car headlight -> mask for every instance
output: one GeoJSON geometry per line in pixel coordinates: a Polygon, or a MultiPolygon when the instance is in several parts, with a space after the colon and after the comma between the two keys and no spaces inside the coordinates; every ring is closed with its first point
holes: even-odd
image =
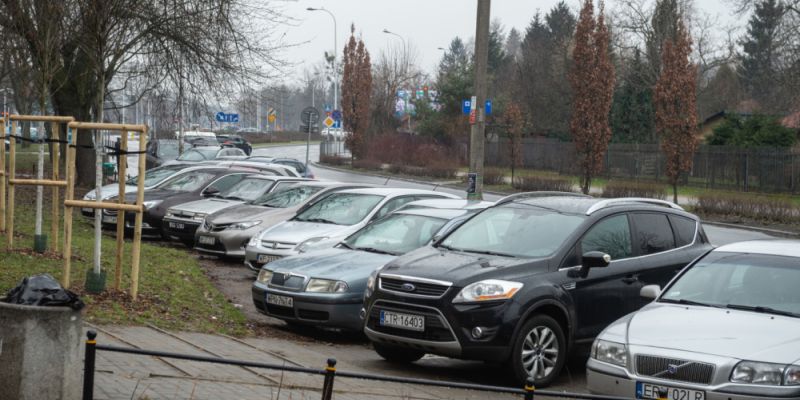
{"type": "Polygon", "coordinates": [[[317,279],[311,278],[306,288],[306,292],[331,293],[336,293],[345,292],[348,290],[348,286],[346,282],[342,281],[329,280],[325,279],[317,279]]]}
{"type": "Polygon", "coordinates": [[[365,294],[365,298],[367,298],[371,296],[375,289],[376,288],[378,272],[379,272],[380,268],[379,268],[375,270],[374,270],[368,278],[366,285],[365,294]]]}
{"type": "Polygon", "coordinates": [[[793,386],[800,385],[800,366],[796,365],[791,365],[786,368],[784,375],[784,385],[793,386]]]}
{"type": "Polygon", "coordinates": [[[296,246],[295,250],[301,253],[307,252],[313,249],[315,243],[328,239],[328,237],[313,237],[302,242],[296,246]]]}
{"type": "Polygon", "coordinates": [[[597,339],[593,344],[591,351],[591,358],[595,359],[599,361],[608,363],[624,367],[627,365],[627,350],[625,345],[619,343],[597,339]]]}
{"type": "Polygon", "coordinates": [[[453,303],[461,303],[500,300],[510,299],[523,287],[522,283],[518,282],[498,280],[486,280],[474,283],[463,288],[453,300],[453,303]]]}
{"type": "Polygon", "coordinates": [[[228,226],[227,229],[232,230],[244,230],[258,225],[262,223],[262,222],[263,221],[260,220],[256,221],[249,221],[237,223],[228,226]]]}
{"type": "Polygon", "coordinates": [[[258,278],[257,276],[257,281],[264,284],[268,284],[271,279],[273,275],[273,272],[269,270],[265,269],[262,268],[259,273],[258,278]]]}
{"type": "Polygon", "coordinates": [[[145,210],[152,208],[158,205],[164,201],[162,200],[151,200],[147,201],[144,201],[143,204],[145,210]]]}
{"type": "Polygon", "coordinates": [[[202,222],[200,223],[204,222],[205,219],[207,215],[206,213],[195,213],[192,218],[195,221],[202,222]]]}
{"type": "Polygon", "coordinates": [[[789,369],[786,365],[760,362],[746,361],[741,361],[736,365],[731,374],[730,381],[736,383],[767,385],[774,385],[778,386],[782,384],[785,370],[789,369]]]}

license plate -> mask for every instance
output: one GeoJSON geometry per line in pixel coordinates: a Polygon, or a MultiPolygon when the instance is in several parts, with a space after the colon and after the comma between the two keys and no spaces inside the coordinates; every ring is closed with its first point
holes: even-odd
{"type": "Polygon", "coordinates": [[[636,399],[659,399],[659,393],[660,389],[667,389],[667,400],[705,400],[705,392],[696,390],[686,389],[660,385],[655,385],[642,382],[636,382],[636,399]]]}
{"type": "Polygon", "coordinates": [[[393,327],[403,329],[417,331],[424,331],[425,327],[425,320],[424,316],[410,314],[398,313],[390,311],[381,310],[380,315],[380,325],[383,326],[393,327]]]}
{"type": "Polygon", "coordinates": [[[181,229],[181,230],[185,228],[185,225],[182,223],[168,222],[169,229],[170,228],[177,229],[181,229]]]}
{"type": "Polygon", "coordinates": [[[215,237],[207,236],[200,236],[198,239],[198,243],[200,244],[213,245],[215,242],[215,237]]]}
{"type": "Polygon", "coordinates": [[[115,216],[103,216],[102,218],[102,222],[105,223],[109,223],[113,224],[117,223],[117,217],[115,216]]]}
{"type": "Polygon", "coordinates": [[[267,293],[266,298],[267,303],[270,304],[284,307],[293,308],[293,298],[288,296],[284,296],[267,293]]]}
{"type": "Polygon", "coordinates": [[[280,257],[278,256],[269,255],[265,254],[259,254],[257,257],[257,262],[261,264],[267,264],[273,261],[280,259],[280,257]]]}

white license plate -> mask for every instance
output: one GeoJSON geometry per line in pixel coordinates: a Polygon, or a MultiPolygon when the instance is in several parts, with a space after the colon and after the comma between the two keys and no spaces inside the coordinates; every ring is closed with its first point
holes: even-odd
{"type": "Polygon", "coordinates": [[[198,241],[199,245],[200,244],[212,245],[215,244],[215,237],[207,236],[199,236],[198,241]]]}
{"type": "Polygon", "coordinates": [[[280,256],[269,255],[265,254],[259,254],[257,257],[257,263],[262,264],[267,264],[273,261],[275,261],[281,258],[280,256]]]}
{"type": "Polygon", "coordinates": [[[267,293],[266,298],[267,303],[279,306],[293,308],[293,298],[288,296],[284,296],[267,293]]]}
{"type": "Polygon", "coordinates": [[[113,224],[117,223],[117,217],[115,216],[103,216],[102,218],[102,222],[104,223],[108,223],[113,224]]]}
{"type": "Polygon", "coordinates": [[[181,230],[185,228],[185,225],[182,223],[168,222],[169,229],[170,228],[177,229],[181,229],[181,230]]]}
{"type": "Polygon", "coordinates": [[[425,320],[424,316],[410,314],[398,313],[390,311],[381,310],[380,315],[380,325],[383,326],[393,327],[403,329],[417,331],[425,331],[425,320]]]}
{"type": "Polygon", "coordinates": [[[667,400],[705,400],[705,392],[696,390],[679,388],[661,385],[657,385],[641,382],[636,382],[636,399],[660,399],[659,393],[660,389],[667,389],[667,400]]]}

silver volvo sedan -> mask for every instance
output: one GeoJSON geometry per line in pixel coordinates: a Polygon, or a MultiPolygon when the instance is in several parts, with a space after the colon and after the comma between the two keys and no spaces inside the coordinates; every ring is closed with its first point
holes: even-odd
{"type": "Polygon", "coordinates": [[[587,367],[587,386],[590,391],[597,394],[653,399],[664,395],[671,400],[711,400],[800,399],[800,241],[784,240],[767,240],[736,243],[717,248],[685,268],[662,292],[657,286],[642,287],[642,296],[656,298],[654,302],[610,325],[597,338],[593,345],[587,367]]]}

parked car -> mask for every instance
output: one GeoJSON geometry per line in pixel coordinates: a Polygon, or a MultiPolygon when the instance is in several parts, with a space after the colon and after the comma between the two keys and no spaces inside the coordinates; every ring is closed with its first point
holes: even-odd
{"type": "Polygon", "coordinates": [[[252,145],[239,135],[234,135],[230,134],[228,135],[217,135],[217,139],[221,145],[226,146],[230,146],[235,147],[241,149],[248,157],[252,152],[252,145]]]}
{"type": "Polygon", "coordinates": [[[276,157],[259,155],[257,156],[252,156],[252,155],[245,159],[245,161],[253,162],[270,163],[275,159],[275,158],[276,157]]]}
{"type": "MultiPolygon", "coordinates": [[[[183,164],[174,164],[163,166],[147,170],[145,174],[144,186],[145,190],[152,188],[183,171],[189,171],[204,167],[194,167],[183,164]]],[[[101,186],[101,200],[105,201],[119,195],[119,186],[117,182],[112,184],[101,186]]],[[[138,177],[133,177],[126,180],[125,193],[136,193],[138,189],[138,177]]],[[[81,208],[81,214],[88,218],[94,218],[94,208],[81,208]]],[[[83,196],[83,200],[90,201],[96,200],[96,190],[91,190],[83,196]]]]}
{"type": "MultiPolygon", "coordinates": [[[[203,253],[241,258],[245,258],[245,247],[254,235],[267,228],[287,220],[295,215],[297,211],[333,193],[344,190],[365,187],[369,185],[334,182],[327,182],[307,181],[278,192],[273,192],[252,201],[207,215],[203,224],[197,230],[195,236],[195,249],[203,253]]],[[[247,265],[254,270],[259,270],[251,265],[247,265]]]]}
{"type": "Polygon", "coordinates": [[[245,160],[230,160],[222,159],[224,160],[208,161],[199,163],[200,165],[219,166],[225,166],[231,168],[244,168],[258,170],[268,174],[283,176],[298,177],[302,177],[294,168],[279,164],[263,163],[253,162],[245,160]]]}
{"type": "Polygon", "coordinates": [[[800,242],[796,240],[763,240],[729,244],[713,250],[688,267],[662,291],[659,286],[645,286],[641,291],[642,296],[656,300],[645,307],[618,320],[605,329],[595,340],[587,367],[587,386],[594,393],[656,400],[663,389],[670,400],[691,399],[796,399],[800,398],[800,242]]]}
{"type": "Polygon", "coordinates": [[[430,198],[458,198],[446,193],[424,190],[389,188],[368,188],[366,189],[353,189],[332,194],[298,213],[294,218],[269,228],[254,236],[246,247],[245,262],[258,270],[265,264],[287,256],[298,254],[306,248],[320,248],[322,243],[330,247],[361,228],[371,221],[381,218],[404,204],[412,201],[430,198]]]}
{"type": "Polygon", "coordinates": [[[261,162],[265,163],[285,165],[293,168],[302,176],[306,178],[313,179],[315,177],[310,167],[306,167],[304,163],[296,159],[290,158],[279,158],[267,156],[249,156],[245,161],[261,162]]]}
{"type": "Polygon", "coordinates": [[[426,200],[420,200],[408,203],[399,208],[398,210],[408,210],[420,208],[450,209],[457,210],[461,209],[468,210],[479,210],[490,207],[496,203],[488,201],[481,201],[461,199],[428,199],[426,200]]]}
{"type": "Polygon", "coordinates": [[[178,141],[171,139],[157,139],[147,142],[146,157],[146,166],[148,169],[160,166],[169,161],[177,159],[179,155],[178,141]]]}
{"type": "MultiPolygon", "coordinates": [[[[144,196],[145,211],[143,217],[142,235],[162,237],[163,229],[162,223],[167,209],[175,205],[201,199],[226,190],[247,176],[259,172],[251,169],[216,167],[210,167],[179,174],[151,189],[145,191],[144,196]]],[[[117,210],[102,209],[102,222],[105,227],[110,229],[116,226],[117,220],[117,210]]],[[[126,232],[130,232],[134,228],[135,213],[125,213],[126,232]]],[[[136,193],[127,193],[126,198],[126,203],[136,203],[136,193]]]]}
{"type": "Polygon", "coordinates": [[[644,199],[597,199],[581,195],[548,193],[541,196],[514,198],[485,209],[433,244],[411,252],[389,263],[378,272],[365,293],[365,332],[379,355],[390,361],[412,362],[429,353],[453,357],[506,363],[521,383],[532,377],[537,387],[547,386],[558,376],[568,356],[591,343],[595,336],[612,321],[643,306],[638,290],[647,284],[664,284],[691,261],[711,248],[697,217],[668,202],[644,199]]]}
{"type": "Polygon", "coordinates": [[[335,247],[289,257],[275,261],[263,267],[252,287],[253,303],[260,312],[290,322],[361,331],[363,323],[359,316],[367,281],[373,271],[400,255],[425,245],[448,221],[463,217],[471,212],[466,210],[427,209],[418,208],[405,211],[396,211],[381,219],[368,224],[342,241],[335,247]]]}
{"type": "Polygon", "coordinates": [[[181,162],[187,163],[192,162],[200,162],[216,160],[243,160],[246,158],[246,154],[240,149],[232,147],[225,148],[216,146],[200,146],[186,150],[175,160],[164,163],[164,165],[181,162]]]}
{"type": "Polygon", "coordinates": [[[256,174],[247,176],[225,190],[219,191],[213,185],[204,191],[207,198],[180,204],[170,207],[165,214],[163,227],[165,236],[178,240],[189,246],[193,246],[195,241],[195,233],[198,227],[203,224],[205,217],[212,213],[257,199],[268,193],[285,189],[296,183],[304,180],[303,178],[263,175],[256,174]]]}
{"type": "Polygon", "coordinates": [[[254,127],[250,127],[246,128],[241,128],[235,131],[238,133],[260,133],[258,129],[254,127]]]}

